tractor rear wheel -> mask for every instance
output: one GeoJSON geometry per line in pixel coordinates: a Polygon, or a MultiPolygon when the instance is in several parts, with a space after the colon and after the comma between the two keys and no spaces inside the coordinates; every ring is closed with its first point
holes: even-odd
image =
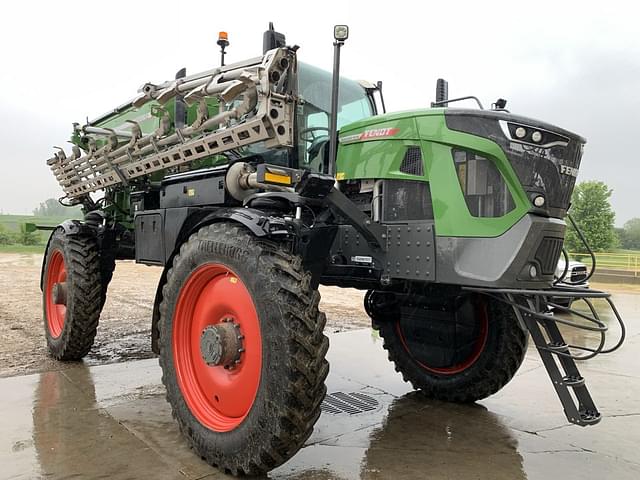
{"type": "Polygon", "coordinates": [[[368,295],[368,310],[372,311],[374,327],[378,329],[390,359],[406,381],[429,397],[449,402],[473,402],[494,394],[510,381],[520,366],[526,353],[527,335],[521,328],[511,307],[481,295],[464,295],[457,297],[449,304],[449,309],[399,306],[391,301],[393,294],[380,293],[377,300],[374,292],[368,295]],[[378,299],[378,307],[373,307],[378,299]]]}
{"type": "Polygon", "coordinates": [[[49,352],[57,360],[77,360],[83,358],[89,351],[93,344],[106,289],[102,282],[100,254],[96,238],[89,234],[80,234],[68,235],[61,229],[57,229],[52,235],[46,252],[42,283],[43,291],[43,306],[45,334],[49,352]]]}
{"type": "Polygon", "coordinates": [[[303,268],[300,258],[289,253],[280,244],[256,238],[240,226],[224,223],[202,227],[183,244],[168,273],[160,309],[159,333],[160,359],[168,400],[181,431],[197,454],[210,464],[235,475],[254,475],[264,473],[285,462],[297,452],[311,433],[320,413],[320,406],[326,392],[328,338],[322,333],[327,319],[318,309],[319,293],[310,286],[311,277],[303,268]]]}

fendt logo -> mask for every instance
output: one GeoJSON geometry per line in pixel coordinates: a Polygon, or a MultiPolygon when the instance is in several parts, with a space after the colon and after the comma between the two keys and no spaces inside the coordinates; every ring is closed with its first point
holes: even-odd
{"type": "Polygon", "coordinates": [[[559,166],[561,175],[562,174],[568,175],[570,176],[577,177],[578,173],[578,169],[570,166],[560,164],[559,166]]]}
{"type": "Polygon", "coordinates": [[[357,134],[344,136],[339,138],[339,143],[351,143],[361,141],[371,140],[375,140],[396,135],[400,130],[399,128],[382,128],[378,129],[366,130],[361,133],[357,134]]]}

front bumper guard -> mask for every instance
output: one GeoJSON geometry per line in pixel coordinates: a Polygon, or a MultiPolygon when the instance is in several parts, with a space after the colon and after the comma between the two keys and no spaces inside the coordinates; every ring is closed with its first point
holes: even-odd
{"type": "Polygon", "coordinates": [[[529,331],[564,409],[565,414],[569,422],[582,426],[597,424],[601,420],[601,416],[588,390],[584,379],[580,373],[575,361],[589,360],[599,354],[610,353],[618,349],[624,342],[626,330],[624,323],[609,293],[601,291],[575,287],[565,288],[555,286],[549,289],[512,289],[465,287],[465,289],[486,295],[513,307],[522,328],[529,331]],[[606,336],[609,326],[603,322],[591,300],[604,299],[620,327],[620,337],[614,346],[606,347],[606,336]],[[566,343],[559,328],[559,324],[566,327],[598,333],[600,339],[596,347],[566,343]],[[552,299],[565,298],[575,301],[583,301],[588,307],[590,313],[586,313],[551,302],[552,299]],[[585,323],[579,323],[571,319],[559,318],[551,311],[567,313],[582,319],[585,323]],[[579,354],[575,351],[587,353],[579,354]]]}

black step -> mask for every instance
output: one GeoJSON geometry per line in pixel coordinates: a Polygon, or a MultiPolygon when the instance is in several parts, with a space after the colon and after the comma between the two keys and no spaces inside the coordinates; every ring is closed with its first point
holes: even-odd
{"type": "Polygon", "coordinates": [[[555,322],[547,316],[539,315],[535,318],[532,314],[524,313],[522,318],[529,331],[564,409],[565,414],[570,423],[582,426],[594,425],[600,421],[601,417],[574,360],[570,355],[570,350],[555,322]],[[546,334],[543,335],[542,328],[546,334]]]}
{"type": "Polygon", "coordinates": [[[567,344],[566,343],[552,342],[546,345],[546,348],[551,351],[554,352],[569,353],[569,348],[567,344]]]}
{"type": "Polygon", "coordinates": [[[569,387],[579,387],[584,385],[585,383],[585,379],[581,376],[565,376],[562,380],[563,384],[569,387]]]}
{"type": "Polygon", "coordinates": [[[600,422],[602,418],[600,412],[596,411],[580,411],[580,417],[579,422],[573,422],[582,426],[590,425],[594,425],[600,422]]]}

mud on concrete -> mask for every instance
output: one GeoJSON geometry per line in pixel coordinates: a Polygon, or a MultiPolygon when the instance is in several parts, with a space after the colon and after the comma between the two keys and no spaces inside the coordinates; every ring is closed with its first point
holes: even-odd
{"type": "MultiPolygon", "coordinates": [[[[0,260],[0,377],[63,369],[69,366],[48,358],[43,330],[41,295],[39,283],[42,255],[2,253],[0,260]]],[[[150,328],[154,297],[162,268],[138,265],[131,261],[119,261],[108,291],[107,300],[102,313],[94,346],[84,362],[89,365],[95,365],[153,357],[150,328]]],[[[327,332],[337,332],[370,326],[370,322],[363,308],[363,292],[351,289],[341,289],[334,287],[321,287],[322,300],[321,308],[327,315],[327,332]]]]}

